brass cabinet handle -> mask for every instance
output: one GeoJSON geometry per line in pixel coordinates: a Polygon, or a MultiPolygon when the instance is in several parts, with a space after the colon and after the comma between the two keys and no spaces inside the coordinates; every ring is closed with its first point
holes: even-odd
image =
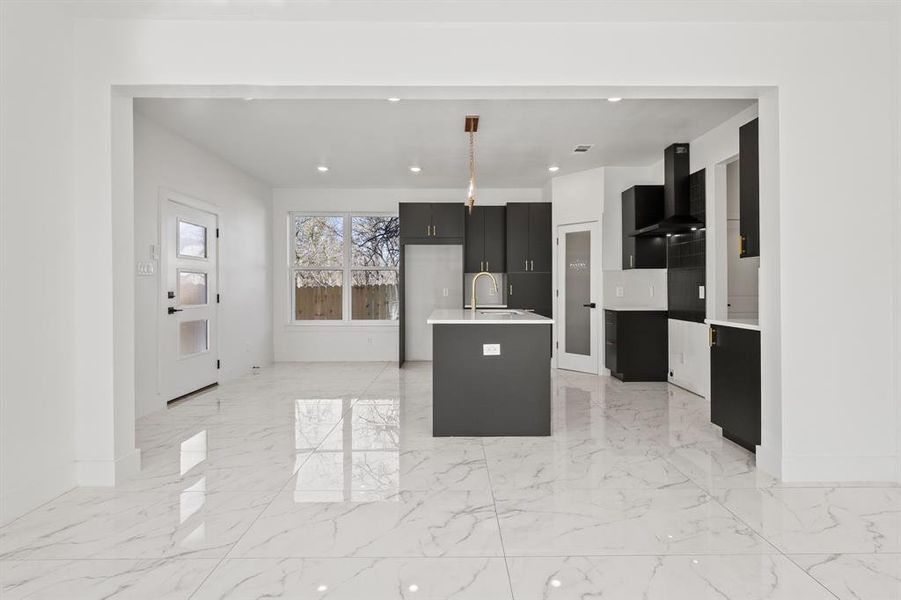
{"type": "Polygon", "coordinates": [[[427,237],[431,236],[431,226],[429,225],[427,225],[427,237]]]}
{"type": "Polygon", "coordinates": [[[745,253],[744,244],[745,240],[745,236],[740,234],[739,239],[739,254],[740,256],[744,254],[745,253]]]}
{"type": "Polygon", "coordinates": [[[433,232],[433,236],[437,236],[437,226],[434,226],[433,224],[432,228],[433,232]]]}
{"type": "Polygon", "coordinates": [[[630,268],[634,267],[634,256],[630,254],[629,259],[629,264],[630,268]]]}
{"type": "Polygon", "coordinates": [[[534,262],[532,259],[530,262],[530,270],[533,271],[534,271],[534,262]]]}
{"type": "Polygon", "coordinates": [[[716,345],[716,331],[713,326],[710,326],[709,331],[709,346],[712,347],[716,345]]]}
{"type": "Polygon", "coordinates": [[[524,260],[524,270],[528,271],[528,261],[526,260],[524,260]]]}
{"type": "Polygon", "coordinates": [[[487,261],[485,261],[485,271],[488,271],[489,269],[489,262],[487,261]]]}
{"type": "Polygon", "coordinates": [[[509,295],[513,296],[513,286],[511,283],[509,286],[509,295]]]}

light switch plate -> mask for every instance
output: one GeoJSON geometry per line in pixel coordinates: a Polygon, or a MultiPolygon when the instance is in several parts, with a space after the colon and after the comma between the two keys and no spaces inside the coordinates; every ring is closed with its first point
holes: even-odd
{"type": "Polygon", "coordinates": [[[699,299],[705,299],[705,286],[700,284],[698,294],[699,292],[699,299]]]}
{"type": "Polygon", "coordinates": [[[616,289],[616,297],[622,298],[624,295],[624,288],[621,286],[617,286],[616,289]]]}
{"type": "Polygon", "coordinates": [[[496,356],[501,355],[500,344],[483,344],[483,356],[496,356]]]}
{"type": "Polygon", "coordinates": [[[137,274],[140,276],[153,276],[155,268],[154,270],[155,265],[153,261],[138,261],[137,266],[137,274]]]}

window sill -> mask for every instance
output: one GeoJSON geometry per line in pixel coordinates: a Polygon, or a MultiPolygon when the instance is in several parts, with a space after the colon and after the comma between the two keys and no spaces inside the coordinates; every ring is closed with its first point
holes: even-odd
{"type": "Polygon", "coordinates": [[[284,324],[284,331],[301,330],[323,330],[346,329],[354,330],[357,329],[398,329],[399,325],[398,321],[356,321],[352,322],[344,321],[292,321],[284,324]]]}

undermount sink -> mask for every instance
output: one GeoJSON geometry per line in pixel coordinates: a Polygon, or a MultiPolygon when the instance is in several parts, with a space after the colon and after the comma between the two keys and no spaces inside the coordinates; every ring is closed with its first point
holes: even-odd
{"type": "Polygon", "coordinates": [[[519,315],[523,314],[522,311],[515,310],[499,309],[477,309],[480,314],[503,315],[519,315]]]}

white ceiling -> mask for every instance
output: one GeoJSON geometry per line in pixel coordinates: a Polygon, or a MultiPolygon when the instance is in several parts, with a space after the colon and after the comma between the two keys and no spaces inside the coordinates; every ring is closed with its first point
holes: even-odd
{"type": "Polygon", "coordinates": [[[467,135],[462,128],[466,114],[481,115],[476,141],[477,181],[482,187],[540,187],[554,176],[601,166],[644,166],[658,161],[669,143],[690,141],[749,106],[752,100],[627,99],[617,103],[594,99],[526,100],[402,100],[393,104],[383,99],[137,99],[135,110],[275,187],[415,187],[434,188],[462,186],[467,179],[467,135]],[[594,144],[587,154],[572,154],[577,144],[594,144]],[[558,164],[560,171],[551,175],[546,167],[558,164]],[[422,173],[411,174],[410,165],[421,166],[422,173]],[[330,170],[324,174],[317,171],[317,165],[327,165],[330,170]]]}

